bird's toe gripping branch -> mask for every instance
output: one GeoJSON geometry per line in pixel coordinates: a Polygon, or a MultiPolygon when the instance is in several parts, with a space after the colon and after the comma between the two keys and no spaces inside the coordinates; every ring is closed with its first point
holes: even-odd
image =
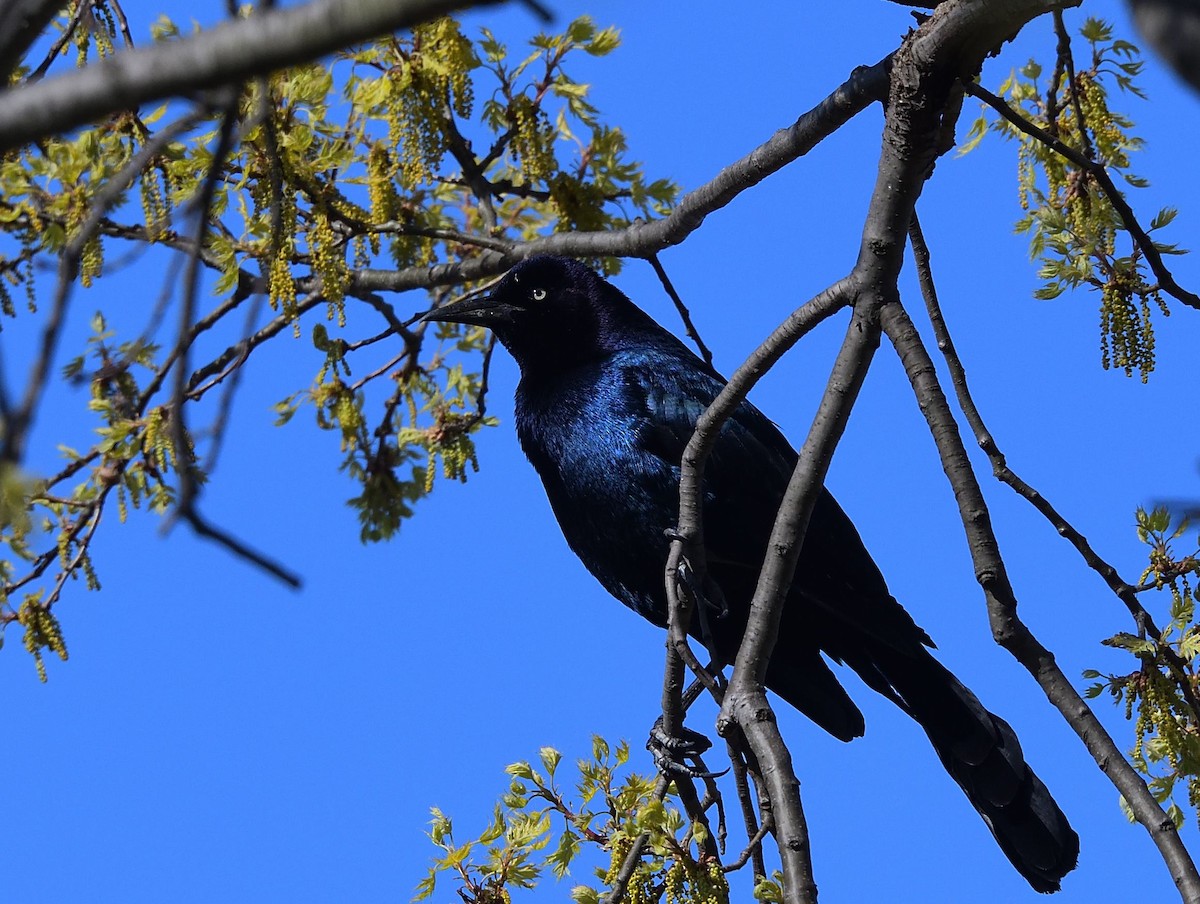
{"type": "Polygon", "coordinates": [[[702,754],[712,746],[712,742],[703,734],[681,726],[675,735],[666,731],[661,715],[652,728],[646,746],[653,756],[656,766],[661,773],[670,777],[682,776],[694,779],[711,779],[725,774],[728,770],[714,772],[707,770],[701,758],[702,754]],[[684,760],[690,760],[696,764],[692,766],[684,760]]]}

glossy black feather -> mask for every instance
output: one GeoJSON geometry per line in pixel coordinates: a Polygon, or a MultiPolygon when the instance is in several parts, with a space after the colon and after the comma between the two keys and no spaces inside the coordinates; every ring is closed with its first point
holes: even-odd
{"type": "MultiPolygon", "coordinates": [[[[521,445],[540,476],[568,545],[610,593],[655,624],[665,626],[664,534],[677,520],[679,463],[697,419],[724,385],[721,377],[608,283],[577,262],[543,256],[519,264],[499,284],[487,302],[465,302],[440,311],[435,318],[488,325],[519,362],[522,373],[516,396],[516,424],[521,445]]],[[[1041,782],[1026,764],[1014,733],[928,653],[932,642],[894,598],[853,525],[832,496],[823,489],[813,512],[767,675],[767,686],[835,736],[845,741],[864,733],[863,716],[838,682],[825,658],[844,664],[911,715],[925,731],[944,765],[992,830],[1002,850],[1037,891],[1053,891],[1077,860],[1078,838],[1041,782]]],[[[723,428],[705,470],[704,517],[708,569],[730,608],[727,617],[708,619],[718,653],[729,663],[734,659],[773,522],[798,456],[786,439],[755,406],[744,402],[723,428]]]]}

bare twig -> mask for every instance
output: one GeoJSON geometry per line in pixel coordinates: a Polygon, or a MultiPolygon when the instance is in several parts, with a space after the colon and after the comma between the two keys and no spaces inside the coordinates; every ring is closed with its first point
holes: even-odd
{"type": "Polygon", "coordinates": [[[223,165],[235,143],[237,131],[238,92],[229,92],[221,128],[209,171],[195,202],[196,231],[184,275],[184,290],[179,319],[178,338],[170,360],[174,362],[175,374],[172,394],[170,428],[177,463],[178,495],[174,516],[165,523],[163,529],[169,531],[177,519],[185,520],[198,535],[213,540],[238,556],[295,588],[300,586],[300,578],[282,565],[258,552],[203,517],[198,510],[194,455],[186,426],[185,408],[189,389],[188,353],[197,327],[194,314],[199,280],[200,250],[204,248],[210,212],[223,165]]]}
{"type": "MultiPolygon", "coordinates": [[[[225,102],[225,109],[217,144],[209,170],[194,204],[196,223],[192,252],[188,258],[183,277],[183,294],[176,345],[173,354],[175,378],[171,406],[171,431],[179,479],[177,516],[187,518],[192,513],[196,492],[194,457],[188,435],[184,410],[188,387],[188,361],[199,280],[199,251],[204,247],[209,225],[209,216],[222,168],[235,143],[239,92],[230,92],[225,102]]],[[[166,530],[173,522],[167,521],[166,530]]]]}
{"type": "Polygon", "coordinates": [[[652,253],[647,258],[659,279],[664,289],[674,304],[685,327],[686,332],[696,345],[706,363],[711,367],[713,362],[712,352],[702,340],[690,316],[690,312],[679,295],[660,262],[657,253],[652,253]]]}
{"type": "MultiPolygon", "coordinates": [[[[753,858],[761,858],[761,843],[771,831],[770,823],[764,822],[754,833],[741,853],[735,860],[724,866],[725,872],[731,872],[741,869],[753,858]]],[[[759,867],[756,862],[754,873],[755,877],[765,875],[765,866],[759,867]]]]}
{"type": "Polygon", "coordinates": [[[103,509],[104,497],[100,497],[92,507],[87,519],[87,527],[82,537],[77,540],[77,549],[74,556],[65,566],[57,578],[51,591],[40,604],[44,609],[49,610],[58,600],[65,583],[78,569],[87,553],[92,539],[100,522],[103,509]]]}
{"type": "MultiPolygon", "coordinates": [[[[229,380],[220,396],[216,415],[209,429],[211,439],[204,470],[209,474],[213,473],[218,460],[232,409],[233,400],[241,381],[243,373],[241,366],[248,358],[249,350],[245,355],[216,377],[205,387],[200,388],[205,391],[220,383],[228,376],[229,380]]],[[[243,332],[248,337],[253,331],[255,322],[258,317],[262,299],[256,299],[247,309],[243,332]]],[[[192,401],[202,390],[188,391],[186,398],[192,401]]]]}
{"type": "Polygon", "coordinates": [[[212,540],[225,548],[239,558],[270,574],[294,589],[300,589],[302,582],[300,576],[282,564],[247,545],[229,533],[213,525],[193,508],[183,516],[198,535],[212,540]]]}
{"type": "Polygon", "coordinates": [[[71,41],[84,18],[91,15],[94,0],[79,0],[76,5],[69,19],[52,45],[43,61],[27,78],[27,83],[31,84],[41,80],[67,44],[71,41]]]}
{"type": "Polygon", "coordinates": [[[508,252],[490,251],[460,262],[407,268],[399,271],[362,270],[352,274],[352,286],[363,291],[397,291],[474,281],[502,273],[520,260],[539,253],[579,257],[643,257],[683,241],[713,212],[728,205],[736,196],[805,154],[875,100],[885,95],[890,57],[874,65],[857,69],[846,81],[812,109],[738,161],[722,169],[713,179],[684,196],[668,216],[658,220],[638,222],[624,229],[605,232],[562,232],[514,245],[508,252]]]}
{"type": "Polygon", "coordinates": [[[117,0],[107,0],[107,5],[116,19],[126,47],[130,48],[134,47],[134,42],[130,30],[127,18],[121,5],[117,0]]]}
{"type": "MultiPolygon", "coordinates": [[[[752,798],[750,784],[750,772],[747,756],[753,756],[745,748],[744,739],[739,737],[736,745],[732,737],[726,739],[729,756],[731,762],[737,796],[749,842],[739,857],[725,867],[728,873],[742,868],[747,861],[752,861],[752,870],[755,877],[765,877],[766,869],[761,844],[766,835],[772,831],[774,826],[768,802],[760,794],[759,799],[763,817],[760,825],[755,810],[755,803],[752,798]]],[[[756,778],[755,787],[762,787],[756,778]]]]}

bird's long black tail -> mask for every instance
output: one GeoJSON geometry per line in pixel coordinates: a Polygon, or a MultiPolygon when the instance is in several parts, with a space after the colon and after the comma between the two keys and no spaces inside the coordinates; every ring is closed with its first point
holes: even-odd
{"type": "Polygon", "coordinates": [[[986,710],[972,692],[925,650],[909,652],[875,648],[873,669],[859,670],[868,683],[897,702],[922,726],[948,773],[954,778],[990,829],[1004,853],[1035,890],[1045,893],[1058,891],[1061,878],[1076,866],[1080,839],[1043,783],[1026,763],[1016,734],[1004,720],[986,710]]]}

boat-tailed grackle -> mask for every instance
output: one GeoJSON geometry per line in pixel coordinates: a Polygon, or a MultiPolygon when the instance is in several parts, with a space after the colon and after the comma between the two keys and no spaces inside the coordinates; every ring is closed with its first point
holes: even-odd
{"type": "MultiPolygon", "coordinates": [[[[658,626],[666,626],[664,534],[676,524],[681,457],[697,420],[725,384],[718,374],[590,268],[571,260],[546,256],[527,259],[508,272],[487,298],[460,301],[432,312],[427,319],[488,326],[521,366],[515,413],[520,444],[540,476],[566,540],[587,568],[611,594],[658,626]]],[[[1025,761],[1014,731],[929,654],[933,643],[894,598],[851,521],[830,494],[823,490],[812,514],[766,676],[767,686],[835,737],[847,741],[864,733],[864,719],[836,678],[825,658],[849,667],[868,685],[908,713],[925,731],[943,765],[990,828],[1004,854],[1036,890],[1050,893],[1076,864],[1079,839],[1051,795],[1025,761]]],[[[734,661],[776,513],[798,456],[781,432],[750,403],[744,402],[724,426],[705,469],[703,506],[708,574],[720,589],[728,613],[706,619],[715,653],[727,663],[734,661]]]]}

